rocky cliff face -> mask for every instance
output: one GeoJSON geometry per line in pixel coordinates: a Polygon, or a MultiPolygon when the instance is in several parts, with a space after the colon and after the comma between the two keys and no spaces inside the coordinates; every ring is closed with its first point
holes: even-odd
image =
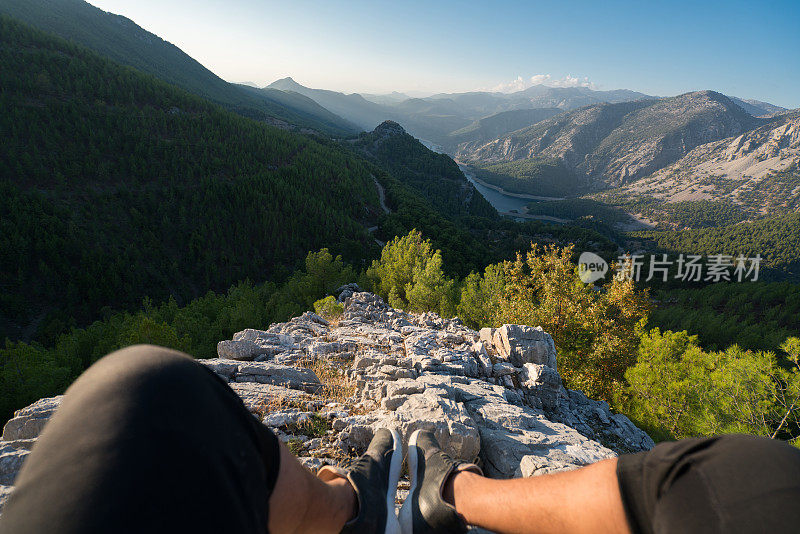
{"type": "Polygon", "coordinates": [[[701,91],[664,99],[594,105],[557,116],[490,142],[474,150],[465,144],[456,154],[462,159],[487,163],[519,160],[539,156],[561,159],[571,171],[584,176],[598,188],[621,185],[650,174],[676,161],[697,146],[741,133],[763,124],[764,120],[752,117],[725,96],[711,91],[701,91]]]}
{"type": "MultiPolygon", "coordinates": [[[[466,460],[477,460],[489,477],[531,476],[576,468],[620,453],[650,449],[654,442],[624,416],[611,413],[606,403],[594,401],[564,387],[557,372],[557,352],[550,335],[535,327],[512,325],[477,332],[464,327],[458,319],[444,320],[434,314],[411,314],[389,307],[378,296],[343,287],[339,297],[346,307],[342,319],[332,324],[311,312],[264,330],[245,330],[218,344],[219,359],[200,360],[227,381],[252,413],[273,430],[312,469],[363,453],[376,428],[383,426],[400,429],[406,437],[417,428],[431,429],[450,454],[466,460]]],[[[44,399],[18,412],[4,427],[0,451],[0,504],[11,491],[17,473],[43,427],[60,403],[60,397],[44,399]]]]}
{"type": "Polygon", "coordinates": [[[622,188],[627,193],[650,196],[669,202],[688,200],[726,200],[746,208],[751,215],[768,215],[800,209],[800,111],[776,117],[767,124],[739,135],[698,146],[675,163],[641,180],[622,188]]]}

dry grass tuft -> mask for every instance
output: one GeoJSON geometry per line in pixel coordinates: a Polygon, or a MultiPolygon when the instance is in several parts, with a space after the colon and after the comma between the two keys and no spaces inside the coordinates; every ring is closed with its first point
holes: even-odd
{"type": "Polygon", "coordinates": [[[303,366],[308,368],[315,372],[320,380],[322,387],[316,394],[330,401],[332,401],[345,405],[352,404],[355,397],[356,388],[346,375],[345,370],[327,359],[322,358],[318,358],[312,361],[305,362],[303,366]]]}
{"type": "Polygon", "coordinates": [[[261,417],[265,416],[269,413],[282,410],[296,409],[302,411],[316,411],[320,401],[310,398],[303,400],[297,400],[283,395],[264,398],[254,408],[253,412],[261,417]]]}

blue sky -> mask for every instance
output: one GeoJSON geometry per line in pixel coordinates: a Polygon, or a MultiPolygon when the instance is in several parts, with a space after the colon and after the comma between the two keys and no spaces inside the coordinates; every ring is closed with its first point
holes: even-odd
{"type": "Polygon", "coordinates": [[[763,100],[791,108],[800,107],[800,0],[765,2],[668,2],[630,1],[556,2],[494,1],[464,2],[442,1],[373,1],[140,0],[89,0],[94,6],[129,17],[141,26],[176,45],[228,81],[250,81],[263,85],[288,75],[307,86],[353,92],[415,91],[432,93],[515,87],[542,80],[555,85],[587,85],[599,89],[626,88],[664,97],[698,89],[714,89],[730,95],[763,100]]]}

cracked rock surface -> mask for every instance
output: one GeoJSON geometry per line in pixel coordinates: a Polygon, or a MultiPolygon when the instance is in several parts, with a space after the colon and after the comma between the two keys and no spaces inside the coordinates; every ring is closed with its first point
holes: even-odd
{"type": "MultiPolygon", "coordinates": [[[[398,428],[406,438],[416,429],[431,430],[449,455],[477,462],[489,477],[503,478],[538,475],[577,468],[620,453],[647,450],[655,443],[624,415],[612,413],[606,403],[592,400],[579,392],[565,389],[558,374],[556,348],[550,335],[538,328],[511,324],[475,332],[456,319],[445,320],[432,313],[413,314],[391,308],[375,295],[348,288],[340,294],[345,314],[332,323],[309,311],[285,323],[271,324],[266,331],[247,329],[218,344],[218,358],[198,361],[222,377],[243,400],[249,411],[279,436],[308,468],[313,470],[363,453],[378,427],[398,428]]],[[[0,511],[17,474],[41,429],[60,403],[60,397],[42,399],[18,412],[5,426],[0,444],[0,511]]]]}

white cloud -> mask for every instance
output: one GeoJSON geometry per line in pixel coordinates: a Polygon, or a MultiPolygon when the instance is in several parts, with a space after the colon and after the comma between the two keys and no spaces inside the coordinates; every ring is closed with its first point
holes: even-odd
{"type": "Polygon", "coordinates": [[[569,75],[563,78],[555,78],[549,74],[537,74],[526,79],[520,76],[510,82],[502,83],[484,90],[496,92],[510,93],[523,90],[536,85],[543,85],[551,87],[586,87],[592,89],[596,88],[595,84],[589,81],[588,77],[581,78],[569,75]]]}

